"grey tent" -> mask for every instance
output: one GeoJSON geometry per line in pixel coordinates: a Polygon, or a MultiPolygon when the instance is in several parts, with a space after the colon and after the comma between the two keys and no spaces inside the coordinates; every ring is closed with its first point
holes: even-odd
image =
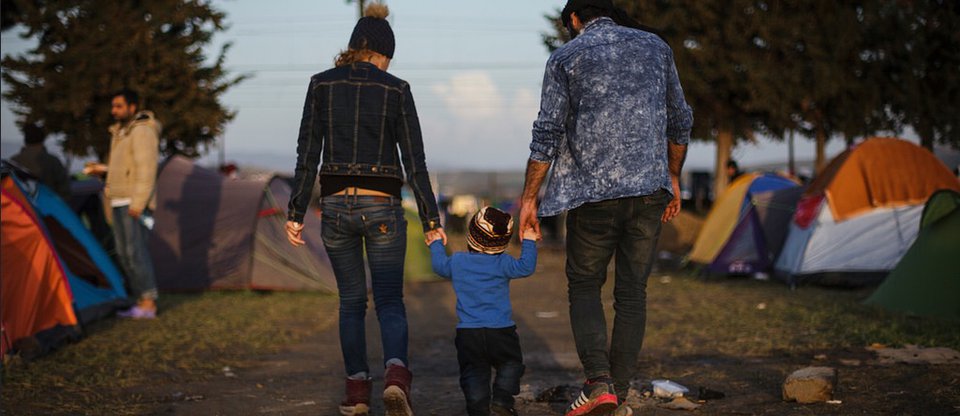
{"type": "Polygon", "coordinates": [[[217,289],[313,290],[332,292],[336,290],[335,279],[320,238],[320,221],[316,215],[308,214],[305,220],[305,235],[306,247],[294,248],[287,241],[284,229],[286,206],[290,193],[288,181],[278,177],[265,178],[260,180],[228,179],[213,171],[197,166],[188,159],[174,155],[163,165],[157,181],[157,206],[154,214],[155,226],[149,243],[160,290],[183,291],[217,289]]]}

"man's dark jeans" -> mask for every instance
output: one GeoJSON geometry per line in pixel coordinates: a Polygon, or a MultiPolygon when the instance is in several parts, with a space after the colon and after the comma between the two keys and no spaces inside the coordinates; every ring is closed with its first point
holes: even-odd
{"type": "Polygon", "coordinates": [[[522,353],[515,325],[507,328],[457,328],[455,341],[460,369],[460,384],[466,400],[468,416],[490,415],[491,395],[491,368],[496,368],[496,373],[492,390],[492,402],[504,407],[512,408],[514,404],[514,395],[519,394],[521,378],[525,369],[522,360],[522,353]]]}
{"type": "Polygon", "coordinates": [[[391,359],[398,359],[408,365],[408,329],[403,296],[403,277],[407,224],[399,199],[392,197],[358,196],[341,196],[324,197],[321,204],[322,214],[322,238],[336,278],[340,300],[339,323],[340,340],[347,376],[369,371],[365,333],[365,317],[367,306],[367,281],[364,263],[364,251],[369,264],[374,301],[380,326],[384,363],[391,359]]]}
{"type": "Polygon", "coordinates": [[[672,195],[662,189],[650,195],[589,203],[570,211],[567,220],[567,260],[566,267],[571,323],[578,353],[588,379],[606,375],[612,376],[618,396],[625,396],[636,367],[644,336],[646,312],[646,285],[661,227],[661,217],[672,195]],[[614,288],[614,303],[615,317],[609,354],[607,348],[607,326],[601,299],[601,290],[606,280],[608,265],[613,254],[617,254],[614,288]]]}

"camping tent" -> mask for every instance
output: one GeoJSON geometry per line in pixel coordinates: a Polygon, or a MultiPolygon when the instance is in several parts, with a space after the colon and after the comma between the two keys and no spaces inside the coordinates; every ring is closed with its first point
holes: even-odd
{"type": "Polygon", "coordinates": [[[101,318],[128,304],[123,275],[96,239],[71,209],[55,192],[43,185],[32,181],[21,181],[11,174],[4,181],[4,188],[15,187],[22,191],[41,223],[62,262],[71,289],[79,320],[85,323],[101,318]]]}
{"type": "Polygon", "coordinates": [[[0,322],[3,331],[0,340],[0,355],[6,354],[19,340],[38,336],[42,333],[58,332],[77,325],[78,321],[73,308],[72,299],[65,269],[42,225],[39,217],[21,190],[17,186],[10,176],[3,178],[0,200],[0,237],[3,254],[0,259],[0,322]]]}
{"type": "Polygon", "coordinates": [[[713,206],[690,254],[690,261],[707,266],[708,272],[722,274],[745,274],[769,270],[784,240],[791,215],[802,190],[794,181],[774,174],[751,173],[742,175],[730,185],[713,206]]]}
{"type": "Polygon", "coordinates": [[[305,217],[305,247],[295,248],[288,243],[284,229],[286,206],[290,193],[290,186],[285,180],[275,177],[256,180],[228,179],[216,172],[195,165],[186,158],[174,156],[163,165],[157,181],[157,205],[154,214],[155,224],[150,243],[159,289],[165,290],[247,289],[336,291],[335,280],[322,244],[318,216],[309,214],[305,217]]]}
{"type": "Polygon", "coordinates": [[[878,282],[895,266],[916,237],[924,202],[938,189],[960,190],[960,181],[926,149],[906,141],[889,138],[873,138],[845,151],[833,159],[807,190],[798,205],[786,242],[775,267],[778,275],[792,284],[808,281],[818,281],[822,283],[855,286],[878,282]]]}
{"type": "Polygon", "coordinates": [[[915,315],[939,316],[960,321],[960,192],[947,190],[937,192],[928,200],[921,217],[919,233],[916,240],[887,278],[865,302],[882,307],[915,315]]]}

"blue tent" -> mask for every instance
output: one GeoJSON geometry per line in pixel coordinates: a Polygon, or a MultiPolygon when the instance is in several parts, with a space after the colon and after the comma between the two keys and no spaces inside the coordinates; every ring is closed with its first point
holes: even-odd
{"type": "Polygon", "coordinates": [[[717,201],[710,213],[690,256],[691,261],[705,265],[708,272],[714,274],[748,274],[770,270],[782,246],[795,206],[803,191],[793,180],[773,174],[750,173],[738,178],[717,201]]]}
{"type": "Polygon", "coordinates": [[[124,288],[124,278],[107,253],[68,205],[63,201],[48,187],[33,181],[22,181],[14,176],[15,182],[27,197],[35,211],[41,219],[48,235],[54,243],[56,251],[63,261],[79,319],[82,323],[87,323],[110,314],[117,308],[128,305],[127,294],[124,288]]]}

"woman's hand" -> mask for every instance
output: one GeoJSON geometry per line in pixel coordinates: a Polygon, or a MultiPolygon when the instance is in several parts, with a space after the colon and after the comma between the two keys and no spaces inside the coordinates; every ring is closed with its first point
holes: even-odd
{"type": "Polygon", "coordinates": [[[288,240],[294,247],[298,247],[306,244],[305,243],[301,236],[304,225],[293,221],[287,221],[285,225],[285,229],[287,234],[288,240]]]}
{"type": "Polygon", "coordinates": [[[437,240],[442,240],[443,245],[446,246],[447,244],[447,237],[442,227],[437,227],[439,228],[425,232],[425,241],[428,246],[433,242],[437,240]]]}

